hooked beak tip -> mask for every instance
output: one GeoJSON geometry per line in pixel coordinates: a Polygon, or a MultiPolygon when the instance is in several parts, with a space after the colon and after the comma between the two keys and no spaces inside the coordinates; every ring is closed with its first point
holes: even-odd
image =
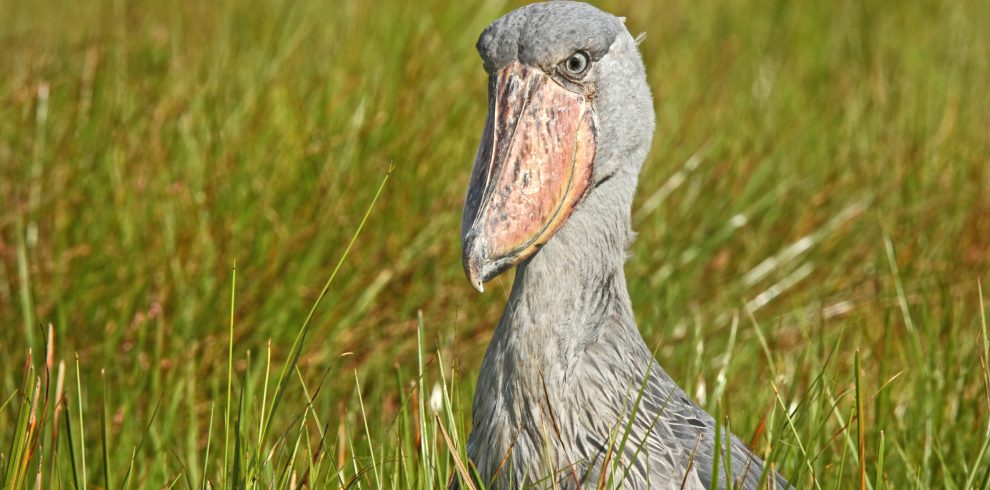
{"type": "Polygon", "coordinates": [[[464,257],[464,267],[467,277],[473,288],[480,293],[484,293],[484,280],[482,268],[479,258],[479,254],[475,253],[472,246],[468,246],[465,250],[464,257]]]}
{"type": "Polygon", "coordinates": [[[470,280],[472,285],[479,293],[484,293],[484,285],[480,278],[474,278],[470,280]]]}

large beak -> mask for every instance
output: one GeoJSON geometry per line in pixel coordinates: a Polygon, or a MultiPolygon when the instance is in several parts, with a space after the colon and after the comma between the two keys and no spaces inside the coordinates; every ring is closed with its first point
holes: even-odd
{"type": "Polygon", "coordinates": [[[530,256],[551,238],[568,217],[587,190],[591,178],[597,138],[596,117],[586,97],[565,88],[541,71],[514,62],[497,72],[489,81],[489,111],[468,188],[462,222],[463,265],[470,282],[479,292],[484,290],[483,283],[530,256]]]}

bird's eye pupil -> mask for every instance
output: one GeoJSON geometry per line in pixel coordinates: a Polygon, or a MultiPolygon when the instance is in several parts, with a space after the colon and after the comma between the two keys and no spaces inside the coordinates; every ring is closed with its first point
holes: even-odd
{"type": "Polygon", "coordinates": [[[568,71],[574,74],[580,74],[586,69],[588,62],[587,55],[581,52],[578,52],[569,57],[565,65],[568,71]]]}

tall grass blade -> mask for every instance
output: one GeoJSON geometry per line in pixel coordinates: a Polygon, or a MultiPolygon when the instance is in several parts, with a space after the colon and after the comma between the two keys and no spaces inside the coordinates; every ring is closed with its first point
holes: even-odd
{"type": "Polygon", "coordinates": [[[344,251],[309,311],[293,343],[287,360],[282,368],[276,383],[275,394],[259,439],[262,443],[270,431],[270,426],[287,387],[291,372],[295,367],[301,354],[305,339],[308,333],[310,324],[320,304],[324,298],[364,227],[388,180],[393,168],[389,168],[363,216],[344,251]]]}
{"type": "Polygon", "coordinates": [[[212,441],[213,423],[215,408],[215,404],[211,402],[210,409],[210,415],[208,425],[208,429],[206,437],[206,446],[203,459],[202,472],[202,478],[200,484],[201,490],[206,490],[208,479],[209,481],[209,474],[208,470],[210,459],[210,453],[212,441]]]}
{"type": "Polygon", "coordinates": [[[370,448],[368,452],[371,462],[371,468],[376,486],[379,490],[383,488],[382,483],[380,479],[378,465],[374,447],[368,422],[359,378],[355,370],[354,375],[355,383],[359,406],[366,437],[370,448]]]}
{"type": "Polygon", "coordinates": [[[882,486],[884,481],[885,438],[884,431],[880,430],[879,446],[875,478],[874,490],[882,490],[882,486]]]}
{"type": "MultiPolygon", "coordinates": [[[[424,328],[422,311],[419,311],[417,317],[417,377],[416,384],[418,392],[417,401],[417,410],[418,416],[414,419],[418,425],[420,457],[422,461],[429,462],[433,460],[428,434],[426,410],[427,395],[425,385],[424,351],[423,328],[424,328]]],[[[422,470],[424,474],[424,483],[428,489],[434,487],[434,467],[430,464],[424,464],[422,470]]]]}
{"type": "MultiPolygon", "coordinates": [[[[722,441],[721,402],[716,401],[716,412],[713,414],[715,422],[715,438],[713,454],[712,471],[710,488],[720,488],[719,482],[722,472],[720,466],[720,460],[722,453],[722,441]]],[[[726,481],[727,485],[731,485],[731,481],[726,481]]]]}
{"type": "Polygon", "coordinates": [[[229,465],[229,459],[230,423],[232,396],[233,353],[235,315],[237,267],[235,259],[232,269],[231,276],[231,283],[228,340],[227,377],[226,403],[224,421],[224,452],[222,469],[223,473],[222,477],[225,484],[229,486],[232,484],[230,477],[231,473],[229,465]]]}
{"type": "Polygon", "coordinates": [[[859,472],[859,486],[860,490],[866,490],[867,486],[867,476],[865,444],[865,427],[862,397],[861,367],[860,362],[860,353],[857,348],[854,359],[855,393],[855,405],[857,426],[858,442],[859,472]]]}
{"type": "Polygon", "coordinates": [[[69,464],[71,471],[73,488],[77,489],[77,490],[81,488],[78,474],[79,472],[78,466],[76,461],[75,446],[71,424],[71,418],[67,410],[66,417],[64,417],[65,426],[66,442],[69,454],[69,464]]]}
{"type": "Polygon", "coordinates": [[[75,355],[75,361],[77,397],[77,410],[79,422],[80,458],[81,462],[79,466],[82,474],[81,487],[84,490],[87,488],[87,469],[85,443],[85,429],[83,403],[83,392],[81,386],[81,380],[79,362],[79,356],[77,352],[75,355]]]}
{"type": "Polygon", "coordinates": [[[113,488],[112,484],[110,463],[109,446],[109,424],[107,406],[108,400],[107,385],[105,369],[101,369],[100,376],[102,381],[103,389],[101,399],[101,443],[103,462],[103,470],[104,484],[107,489],[113,488]]]}

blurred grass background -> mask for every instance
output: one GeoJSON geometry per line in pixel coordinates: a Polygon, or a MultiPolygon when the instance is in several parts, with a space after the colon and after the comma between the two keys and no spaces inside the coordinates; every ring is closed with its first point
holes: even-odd
{"type": "MultiPolygon", "coordinates": [[[[237,430],[253,440],[279,366],[286,364],[294,337],[390,167],[392,177],[317,313],[272,427],[286,436],[256,443],[256,484],[436,488],[443,485],[469,428],[474,377],[512,277],[479,297],[460,271],[459,210],[486,108],[486,81],[473,45],[484,26],[519,2],[397,1],[38,2],[0,0],[0,409],[0,467],[5,484],[72,486],[85,466],[91,486],[232,486],[237,449],[219,445],[225,403],[244,407],[237,430]],[[70,442],[53,418],[58,396],[34,412],[36,383],[54,396],[58,360],[66,360],[64,418],[84,416],[70,442]],[[443,438],[423,407],[434,385],[447,389],[443,438]],[[232,268],[237,261],[233,357],[228,358],[232,268]],[[19,421],[47,409],[34,433],[19,421]],[[233,398],[228,398],[227,368],[233,360],[233,398]],[[28,469],[21,480],[10,476],[21,460],[28,469]],[[45,347],[48,324],[53,325],[53,348],[45,347]],[[311,451],[291,451],[302,437],[311,451]],[[54,374],[43,376],[48,351],[54,374]]],[[[772,445],[778,466],[799,487],[843,488],[866,479],[870,486],[959,488],[988,485],[987,431],[990,421],[985,304],[990,255],[990,11],[981,0],[885,2],[869,0],[826,2],[673,0],[661,2],[599,2],[646,36],[641,46],[655,98],[659,126],[633,212],[638,235],[626,269],[643,335],[667,370],[707,408],[730,414],[734,431],[762,450],[772,445]]]]}

